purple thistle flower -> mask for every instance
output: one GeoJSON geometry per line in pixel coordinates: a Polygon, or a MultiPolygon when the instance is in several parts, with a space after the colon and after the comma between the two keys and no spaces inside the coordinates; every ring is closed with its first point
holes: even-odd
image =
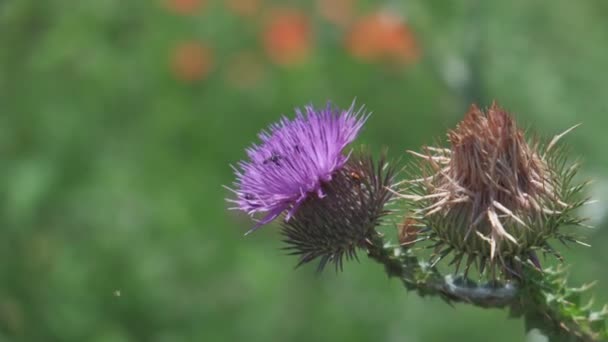
{"type": "Polygon", "coordinates": [[[355,138],[369,115],[361,115],[363,108],[355,113],[354,104],[347,110],[337,110],[329,104],[323,109],[316,109],[311,106],[306,106],[304,112],[296,108],[296,117],[292,120],[284,117],[277,123],[271,125],[268,131],[262,131],[259,135],[262,144],[255,144],[247,149],[248,161],[241,161],[235,169],[236,179],[233,191],[238,198],[228,200],[236,204],[235,208],[246,212],[251,215],[265,212],[264,216],[250,232],[270,222],[287,210],[286,221],[291,218],[299,206],[308,198],[312,196],[325,197],[321,185],[331,180],[335,172],[344,166],[349,156],[342,152],[355,138]]]}

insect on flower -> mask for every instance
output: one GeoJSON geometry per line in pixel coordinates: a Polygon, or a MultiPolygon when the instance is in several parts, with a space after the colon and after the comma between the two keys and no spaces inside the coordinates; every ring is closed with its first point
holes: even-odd
{"type": "Polygon", "coordinates": [[[402,223],[398,227],[398,239],[401,245],[404,246],[409,247],[417,242],[420,228],[416,226],[416,221],[410,217],[406,217],[402,223]]]}
{"type": "Polygon", "coordinates": [[[253,145],[247,149],[248,159],[240,162],[234,168],[236,179],[231,190],[237,197],[228,200],[237,205],[233,208],[254,215],[260,213],[264,215],[250,232],[272,221],[285,212],[285,219],[289,220],[304,201],[313,197],[323,198],[325,194],[322,184],[330,182],[336,173],[346,165],[349,156],[343,151],[356,137],[368,116],[362,109],[354,110],[354,103],[348,110],[339,110],[328,104],[325,108],[317,109],[309,105],[302,110],[296,109],[296,117],[292,120],[284,117],[277,123],[271,125],[267,131],[263,131],[258,135],[262,143],[253,145]]]}
{"type": "Polygon", "coordinates": [[[337,172],[331,181],[322,185],[325,194],[325,198],[311,197],[304,202],[291,220],[283,222],[281,232],[287,245],[286,249],[300,257],[298,266],[317,258],[321,259],[317,269],[321,271],[328,262],[334,263],[337,270],[342,269],[343,260],[357,259],[356,252],[357,248],[366,248],[367,242],[377,234],[375,228],[382,223],[383,217],[389,213],[387,205],[393,197],[394,192],[390,190],[395,184],[395,167],[388,164],[384,156],[375,162],[367,151],[359,151],[350,158],[342,169],[337,172]]]}

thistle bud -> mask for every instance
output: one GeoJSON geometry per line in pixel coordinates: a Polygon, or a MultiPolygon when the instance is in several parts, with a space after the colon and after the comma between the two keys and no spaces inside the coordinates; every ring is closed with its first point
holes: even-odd
{"type": "Polygon", "coordinates": [[[436,253],[442,257],[452,252],[458,265],[463,257],[467,256],[467,265],[476,260],[482,274],[487,265],[494,269],[497,264],[504,273],[512,273],[515,263],[529,260],[537,265],[536,250],[554,253],[547,240],[554,237],[564,241],[575,239],[560,232],[560,225],[579,224],[582,220],[572,215],[572,210],[584,203],[576,200],[577,194],[583,187],[570,184],[577,168],[567,166],[563,151],[555,150],[555,144],[563,134],[556,137],[544,149],[537,143],[528,142],[509,113],[494,103],[486,112],[473,105],[461,123],[447,134],[451,148],[440,148],[426,147],[423,153],[411,153],[420,158],[420,162],[415,169],[422,173],[414,175],[411,186],[403,196],[411,200],[417,220],[431,230],[429,238],[435,241],[436,253]]]}
{"type": "Polygon", "coordinates": [[[394,185],[394,168],[388,166],[383,158],[376,164],[368,154],[362,153],[351,157],[342,169],[337,172],[330,181],[321,185],[325,197],[311,196],[304,201],[291,219],[282,223],[282,233],[288,250],[293,254],[301,256],[298,266],[320,257],[318,271],[322,270],[328,262],[333,262],[337,270],[342,268],[344,259],[355,259],[357,247],[363,247],[374,236],[376,227],[380,224],[382,219],[389,211],[386,206],[395,193],[389,189],[394,185]]]}

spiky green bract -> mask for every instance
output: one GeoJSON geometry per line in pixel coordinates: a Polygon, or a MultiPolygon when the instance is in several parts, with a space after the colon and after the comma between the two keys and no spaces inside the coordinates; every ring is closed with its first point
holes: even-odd
{"type": "Polygon", "coordinates": [[[537,255],[539,251],[559,256],[547,241],[553,238],[563,242],[577,241],[560,230],[565,225],[580,225],[582,221],[573,211],[584,203],[579,197],[584,185],[574,183],[577,166],[568,164],[564,151],[555,147],[561,135],[557,136],[545,148],[534,142],[528,142],[508,112],[494,104],[486,112],[473,106],[459,125],[448,133],[450,148],[425,148],[422,153],[411,152],[420,159],[410,169],[408,188],[403,191],[403,197],[409,200],[413,211],[413,218],[421,225],[429,228],[428,239],[434,242],[434,264],[448,255],[453,255],[452,264],[456,265],[456,273],[463,264],[466,275],[471,265],[476,265],[482,274],[489,268],[493,278],[501,274],[508,276],[519,275],[522,262],[530,261],[540,268],[537,255]]]}
{"type": "Polygon", "coordinates": [[[298,266],[319,258],[318,271],[322,270],[328,262],[333,262],[337,270],[342,268],[344,259],[355,259],[357,248],[365,245],[366,241],[375,234],[375,228],[389,211],[386,206],[394,195],[389,189],[394,186],[395,176],[395,168],[387,163],[384,156],[376,163],[367,152],[361,152],[351,156],[344,168],[337,172],[330,182],[322,184],[324,197],[312,196],[303,203],[292,218],[282,224],[282,233],[288,250],[293,254],[300,256],[298,266]]]}
{"type": "Polygon", "coordinates": [[[531,268],[527,268],[525,280],[521,285],[518,301],[511,306],[511,312],[512,316],[524,315],[526,330],[538,329],[552,341],[608,341],[608,304],[598,311],[594,310],[592,300],[585,302],[583,296],[589,296],[588,292],[593,287],[593,283],[587,284],[580,287],[568,287],[566,279],[567,275],[564,269],[545,269],[542,274],[531,268]]]}

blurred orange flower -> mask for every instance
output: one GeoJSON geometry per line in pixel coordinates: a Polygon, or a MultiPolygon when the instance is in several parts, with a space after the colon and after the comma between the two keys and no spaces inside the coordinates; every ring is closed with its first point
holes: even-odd
{"type": "Polygon", "coordinates": [[[354,13],[354,6],[355,0],[317,0],[317,7],[320,15],[328,21],[338,26],[343,27],[349,24],[353,17],[354,13]]]}
{"type": "Polygon", "coordinates": [[[273,62],[283,65],[293,65],[304,61],[310,54],[312,46],[312,30],[310,20],[303,12],[292,9],[274,10],[268,17],[262,33],[262,37],[265,51],[273,62]]]}
{"type": "Polygon", "coordinates": [[[249,51],[241,52],[228,60],[227,67],[225,77],[226,82],[231,86],[240,89],[248,89],[253,88],[264,78],[264,64],[261,58],[256,53],[249,51]]]}
{"type": "Polygon", "coordinates": [[[260,0],[225,0],[225,4],[228,9],[234,13],[239,15],[246,16],[252,16],[256,15],[259,11],[261,7],[262,1],[260,0]]]}
{"type": "Polygon", "coordinates": [[[184,15],[193,14],[200,9],[206,4],[206,0],[165,0],[165,4],[168,9],[176,13],[184,15]]]}
{"type": "Polygon", "coordinates": [[[416,61],[421,57],[421,52],[413,33],[409,27],[404,22],[400,16],[390,12],[378,12],[359,19],[351,28],[346,38],[345,44],[348,51],[355,57],[368,62],[390,61],[404,63],[408,64],[416,61]]]}
{"type": "Polygon", "coordinates": [[[188,82],[191,82],[203,79],[209,74],[212,69],[213,63],[213,54],[211,49],[199,42],[193,41],[187,41],[179,44],[174,50],[171,57],[171,69],[175,77],[180,80],[188,82]]]}

